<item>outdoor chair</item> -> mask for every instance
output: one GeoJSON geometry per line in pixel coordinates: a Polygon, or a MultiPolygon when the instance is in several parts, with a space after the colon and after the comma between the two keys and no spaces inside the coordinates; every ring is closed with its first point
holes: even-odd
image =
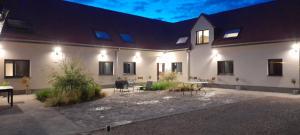
{"type": "Polygon", "coordinates": [[[119,91],[122,92],[125,90],[123,89],[128,89],[129,84],[128,81],[124,80],[118,80],[120,81],[115,81],[115,86],[114,93],[116,89],[117,90],[121,90],[119,91]]]}

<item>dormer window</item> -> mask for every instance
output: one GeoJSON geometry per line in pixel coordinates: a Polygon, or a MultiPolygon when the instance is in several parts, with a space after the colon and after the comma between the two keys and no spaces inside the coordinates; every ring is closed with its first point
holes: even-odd
{"type": "Polygon", "coordinates": [[[120,36],[122,40],[123,41],[127,43],[134,43],[134,40],[132,36],[128,34],[120,34],[120,36]]]}
{"type": "Polygon", "coordinates": [[[224,37],[225,39],[230,38],[237,38],[239,36],[240,30],[241,29],[231,29],[233,30],[229,30],[225,32],[224,37]]]}
{"type": "Polygon", "coordinates": [[[106,40],[111,40],[111,38],[110,34],[106,33],[108,32],[99,31],[95,31],[95,34],[97,39],[106,40]]]}
{"type": "Polygon", "coordinates": [[[178,39],[176,43],[177,44],[185,44],[187,42],[188,38],[189,37],[182,37],[178,39]]]}
{"type": "Polygon", "coordinates": [[[33,32],[33,26],[29,23],[23,20],[13,19],[7,19],[6,23],[7,23],[8,28],[13,30],[14,31],[18,32],[31,33],[33,32]]]}
{"type": "Polygon", "coordinates": [[[206,44],[209,43],[209,33],[210,35],[209,30],[200,30],[202,31],[197,31],[196,34],[196,44],[198,45],[202,44],[206,44]]]}

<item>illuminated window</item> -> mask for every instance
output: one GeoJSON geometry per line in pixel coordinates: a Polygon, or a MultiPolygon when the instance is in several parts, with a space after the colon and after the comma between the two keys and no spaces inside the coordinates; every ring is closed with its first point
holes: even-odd
{"type": "Polygon", "coordinates": [[[196,34],[196,44],[198,45],[202,44],[206,44],[209,43],[209,30],[200,30],[202,31],[197,31],[196,34]]]}
{"type": "Polygon", "coordinates": [[[111,40],[111,36],[106,32],[100,31],[95,31],[95,34],[97,39],[106,40],[111,40]]]}
{"type": "Polygon", "coordinates": [[[181,37],[181,39],[180,37],[176,43],[177,44],[185,44],[187,42],[188,38],[189,37],[181,37]]]}
{"type": "Polygon", "coordinates": [[[28,60],[5,60],[5,78],[16,78],[29,77],[30,73],[30,61],[28,60]]]}
{"type": "Polygon", "coordinates": [[[271,76],[282,76],[283,74],[283,60],[281,59],[269,59],[268,62],[268,75],[271,76]]]}
{"type": "Polygon", "coordinates": [[[240,30],[241,29],[235,29],[227,31],[226,31],[224,35],[224,38],[237,38],[239,36],[240,30]]]}
{"type": "Polygon", "coordinates": [[[127,34],[120,34],[121,39],[125,42],[128,43],[133,43],[134,41],[133,37],[131,35],[127,34]]]}

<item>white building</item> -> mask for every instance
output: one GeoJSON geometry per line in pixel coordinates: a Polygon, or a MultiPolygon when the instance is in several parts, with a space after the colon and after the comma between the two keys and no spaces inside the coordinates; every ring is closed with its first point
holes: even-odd
{"type": "Polygon", "coordinates": [[[157,81],[161,72],[178,72],[179,81],[188,81],[188,79],[210,79],[215,78],[216,87],[225,87],[232,88],[236,85],[241,85],[243,89],[289,92],[295,87],[299,89],[299,51],[297,42],[300,35],[299,10],[300,3],[296,0],[282,0],[210,15],[203,14],[198,18],[176,23],[171,23],[134,16],[57,0],[8,0],[3,7],[10,12],[2,12],[2,21],[3,26],[1,37],[0,82],[7,81],[18,90],[24,89],[19,80],[24,76],[31,76],[31,89],[49,88],[49,76],[64,58],[70,58],[80,61],[88,73],[100,84],[106,86],[111,86],[118,77],[131,79],[135,78],[141,81],[157,81]],[[292,78],[297,81],[296,86],[291,83],[292,78]]]}

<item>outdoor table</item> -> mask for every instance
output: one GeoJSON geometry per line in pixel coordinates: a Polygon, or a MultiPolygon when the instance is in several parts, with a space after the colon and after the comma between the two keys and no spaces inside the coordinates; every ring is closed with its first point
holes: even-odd
{"type": "MultiPolygon", "coordinates": [[[[190,84],[195,85],[196,84],[197,85],[202,84],[200,85],[204,86],[209,84],[209,82],[203,81],[189,81],[187,82],[182,83],[185,84],[190,84]]],[[[191,90],[191,96],[193,91],[194,90],[191,90]]],[[[199,92],[202,88],[203,88],[204,87],[200,88],[199,92]]],[[[184,96],[184,92],[183,90],[183,94],[184,96]]],[[[197,94],[198,89],[196,92],[197,94]]],[[[206,93],[206,92],[205,91],[205,93],[206,93]]]]}
{"type": "Polygon", "coordinates": [[[0,93],[7,92],[7,98],[8,104],[9,102],[12,108],[13,105],[13,87],[11,86],[0,86],[0,93]]]}

